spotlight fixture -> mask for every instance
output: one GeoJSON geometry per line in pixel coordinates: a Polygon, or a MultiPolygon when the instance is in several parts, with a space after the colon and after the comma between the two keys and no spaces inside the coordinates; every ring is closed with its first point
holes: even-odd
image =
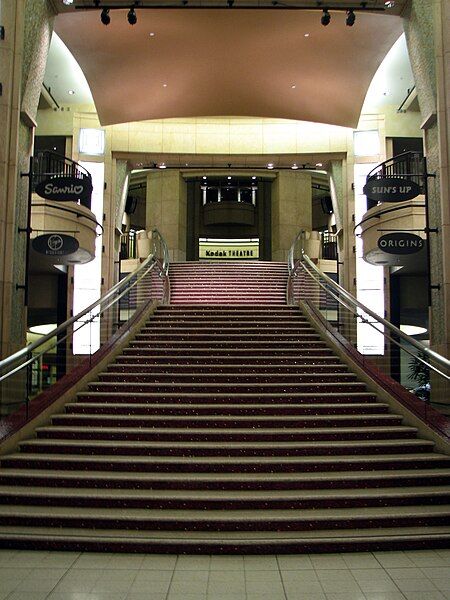
{"type": "Polygon", "coordinates": [[[331,16],[328,10],[329,9],[323,9],[323,13],[321,19],[321,24],[324,26],[330,25],[329,24],[331,20],[331,16]]]}
{"type": "Polygon", "coordinates": [[[267,169],[273,169],[274,167],[274,163],[268,163],[267,165],[267,169]]]}
{"type": "Polygon", "coordinates": [[[166,166],[165,162],[163,162],[157,165],[159,169],[165,169],[167,168],[167,164],[166,166]]]}
{"type": "Polygon", "coordinates": [[[346,23],[346,25],[350,27],[354,25],[356,17],[354,12],[353,9],[349,9],[347,12],[346,23]]]}
{"type": "Polygon", "coordinates": [[[107,8],[103,8],[100,18],[102,23],[106,26],[110,24],[111,18],[109,14],[109,9],[107,8]]]}
{"type": "Polygon", "coordinates": [[[293,165],[291,167],[292,170],[296,170],[299,169],[298,165],[295,163],[293,163],[293,165]]]}
{"type": "Polygon", "coordinates": [[[135,25],[137,22],[137,15],[136,15],[134,7],[131,7],[127,15],[127,19],[130,25],[135,25]]]}
{"type": "Polygon", "coordinates": [[[75,0],[62,0],[62,3],[65,5],[69,5],[73,4],[73,1],[75,0]]]}

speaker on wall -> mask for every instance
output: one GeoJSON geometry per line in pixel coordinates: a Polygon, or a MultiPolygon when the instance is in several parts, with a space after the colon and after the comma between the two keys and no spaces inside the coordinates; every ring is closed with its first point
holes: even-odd
{"type": "Polygon", "coordinates": [[[136,209],[138,198],[132,196],[128,196],[126,200],[125,209],[125,213],[129,214],[129,215],[134,213],[136,209]]]}
{"type": "Polygon", "coordinates": [[[332,200],[330,196],[326,196],[322,198],[321,197],[321,201],[322,211],[326,214],[332,214],[333,212],[332,200]]]}

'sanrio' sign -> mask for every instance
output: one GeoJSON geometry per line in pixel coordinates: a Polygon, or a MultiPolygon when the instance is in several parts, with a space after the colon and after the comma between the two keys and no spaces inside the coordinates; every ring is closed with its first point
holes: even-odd
{"type": "Polygon", "coordinates": [[[77,239],[69,235],[58,233],[40,235],[32,240],[32,247],[37,252],[49,256],[61,256],[71,254],[77,251],[79,247],[79,243],[77,239]]]}
{"type": "Polygon", "coordinates": [[[38,195],[45,199],[56,201],[68,201],[89,200],[92,193],[92,182],[88,177],[80,178],[65,176],[56,176],[42,181],[37,184],[35,190],[38,195]]]}
{"type": "Polygon", "coordinates": [[[418,196],[421,192],[420,186],[415,182],[411,180],[398,177],[386,177],[378,179],[372,179],[367,182],[363,189],[364,194],[373,201],[382,202],[398,202],[410,200],[418,196]]]}
{"type": "Polygon", "coordinates": [[[393,232],[381,236],[378,240],[378,245],[379,249],[389,254],[404,255],[413,254],[420,251],[424,245],[424,239],[414,234],[407,232],[393,232]]]}

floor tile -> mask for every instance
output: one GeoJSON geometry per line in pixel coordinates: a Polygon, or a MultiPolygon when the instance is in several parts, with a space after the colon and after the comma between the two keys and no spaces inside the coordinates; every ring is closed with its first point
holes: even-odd
{"type": "Polygon", "coordinates": [[[446,600],[445,596],[441,592],[437,591],[427,591],[423,592],[417,591],[411,592],[404,592],[404,597],[405,595],[406,600],[446,600]]]}
{"type": "Polygon", "coordinates": [[[255,593],[247,591],[247,600],[286,600],[286,596],[283,591],[279,592],[271,590],[270,591],[264,592],[259,591],[255,593]]]}
{"type": "Polygon", "coordinates": [[[401,591],[436,591],[438,587],[434,585],[433,581],[424,578],[420,579],[401,579],[396,581],[396,584],[401,591]]]}
{"type": "Polygon", "coordinates": [[[366,596],[360,591],[358,592],[352,592],[330,593],[326,593],[326,600],[366,600],[366,596]]]}
{"type": "Polygon", "coordinates": [[[244,566],[245,570],[272,571],[278,571],[279,569],[277,561],[276,556],[258,555],[249,555],[244,557],[244,566]]]}
{"type": "Polygon", "coordinates": [[[389,575],[394,581],[398,580],[407,579],[419,579],[423,577],[423,572],[420,568],[416,567],[406,567],[402,568],[386,568],[386,571],[389,575]]]}
{"type": "Polygon", "coordinates": [[[48,597],[48,593],[45,591],[39,591],[17,591],[8,596],[8,600],[44,600],[48,597]]]}
{"type": "Polygon", "coordinates": [[[107,569],[140,569],[142,565],[144,559],[144,555],[140,554],[117,554],[112,556],[111,560],[107,566],[107,569]]]}
{"type": "Polygon", "coordinates": [[[102,569],[107,567],[113,557],[113,553],[82,553],[78,558],[73,565],[72,569],[102,569]]]}
{"type": "Polygon", "coordinates": [[[223,556],[219,555],[212,555],[210,563],[210,570],[213,571],[229,571],[227,570],[235,571],[244,570],[244,556],[237,556],[227,555],[223,556]]]}
{"type": "Polygon", "coordinates": [[[311,592],[299,590],[298,589],[294,590],[287,590],[285,589],[287,600],[327,600],[325,593],[323,591],[315,592],[311,592]]]}
{"type": "Polygon", "coordinates": [[[346,569],[347,567],[341,554],[327,554],[325,555],[309,555],[314,568],[317,569],[346,569]]]}
{"type": "Polygon", "coordinates": [[[443,592],[450,592],[450,580],[446,578],[444,579],[433,579],[432,581],[436,587],[438,589],[443,592]]]}
{"type": "Polygon", "coordinates": [[[450,557],[446,559],[439,555],[437,551],[431,550],[426,550],[422,551],[409,551],[407,554],[408,558],[417,566],[422,567],[431,567],[450,566],[450,557]]]}
{"type": "Polygon", "coordinates": [[[156,582],[165,582],[170,583],[173,575],[173,570],[143,570],[141,569],[136,575],[134,583],[142,582],[146,582],[150,584],[156,582]]]}
{"type": "Polygon", "coordinates": [[[148,555],[144,556],[143,561],[141,565],[141,569],[146,570],[173,570],[177,561],[177,555],[162,555],[156,554],[154,555],[148,555]]]}
{"type": "Polygon", "coordinates": [[[369,568],[379,568],[380,564],[376,558],[374,557],[372,553],[344,553],[341,555],[344,562],[348,568],[358,568],[362,569],[369,568]]]}
{"type": "Polygon", "coordinates": [[[421,572],[427,577],[431,579],[450,579],[450,567],[446,566],[439,567],[422,567],[421,572]]]}
{"type": "Polygon", "coordinates": [[[398,591],[396,592],[366,592],[365,595],[368,600],[405,600],[405,596],[402,592],[398,591]]]}
{"type": "Polygon", "coordinates": [[[127,595],[123,592],[98,592],[94,593],[84,592],[58,592],[56,591],[49,595],[45,600],[127,600],[127,595]]]}
{"type": "Polygon", "coordinates": [[[126,600],[166,600],[167,596],[166,592],[162,593],[154,592],[148,593],[150,592],[131,592],[126,596],[126,600]]]}
{"type": "Polygon", "coordinates": [[[175,567],[176,570],[185,570],[192,571],[197,570],[202,571],[209,570],[211,559],[210,555],[179,555],[175,567]]]}
{"type": "Polygon", "coordinates": [[[206,595],[209,575],[209,571],[179,571],[175,570],[170,584],[169,595],[175,595],[185,593],[195,595],[206,595]]]}
{"type": "Polygon", "coordinates": [[[280,570],[301,570],[305,569],[309,570],[313,569],[313,566],[310,557],[306,555],[278,555],[277,557],[278,563],[280,570]]]}
{"type": "Polygon", "coordinates": [[[53,568],[64,567],[69,568],[77,561],[81,554],[78,552],[60,552],[52,551],[47,554],[47,556],[42,559],[42,567],[49,568],[53,568]]]}
{"type": "Polygon", "coordinates": [[[374,555],[383,567],[388,568],[414,567],[414,563],[412,561],[405,552],[375,552],[374,555]]]}

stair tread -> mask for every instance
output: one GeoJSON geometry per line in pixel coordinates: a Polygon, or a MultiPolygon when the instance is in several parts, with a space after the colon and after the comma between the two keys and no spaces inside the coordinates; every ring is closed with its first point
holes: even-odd
{"type": "MultiPolygon", "coordinates": [[[[450,457],[443,454],[422,452],[424,453],[369,455],[357,456],[351,455],[338,455],[334,457],[326,456],[295,456],[275,457],[265,456],[257,457],[245,456],[239,457],[215,456],[207,457],[199,456],[195,458],[195,463],[199,465],[241,464],[245,465],[272,464],[276,465],[282,462],[288,464],[303,465],[301,464],[327,465],[335,463],[345,464],[350,460],[355,463],[365,465],[371,461],[381,462],[389,464],[393,462],[399,463],[403,462],[422,461],[426,463],[446,459],[450,461],[450,457]]],[[[34,460],[40,460],[72,462],[101,462],[126,465],[130,462],[128,457],[111,455],[89,456],[72,455],[68,453],[61,454],[53,453],[49,454],[43,453],[37,454],[24,452],[8,455],[8,458],[21,461],[34,460]]],[[[132,463],[144,465],[149,463],[172,464],[192,464],[192,458],[188,456],[171,457],[167,456],[135,456],[132,463]]]]}
{"type": "MultiPolygon", "coordinates": [[[[315,416],[307,415],[276,416],[268,415],[264,416],[254,415],[233,416],[225,415],[217,415],[151,415],[145,416],[145,421],[159,421],[163,419],[166,421],[192,420],[203,421],[209,421],[213,419],[216,421],[232,422],[236,421],[251,422],[265,421],[269,420],[275,423],[288,423],[299,420],[306,421],[326,421],[332,419],[337,421],[350,419],[355,420],[375,419],[382,420],[388,419],[393,420],[398,419],[400,415],[388,414],[338,415],[319,415],[315,416]]],[[[69,420],[73,418],[96,420],[100,421],[105,418],[121,422],[124,418],[138,422],[142,422],[143,416],[105,414],[97,415],[86,414],[62,413],[53,416],[59,419],[69,420]]],[[[300,427],[297,431],[304,431],[300,427]]]]}
{"type": "Polygon", "coordinates": [[[447,497],[450,503],[450,485],[404,486],[398,487],[329,489],[307,490],[309,489],[289,490],[280,489],[272,490],[186,490],[170,489],[164,490],[155,489],[77,488],[79,487],[55,488],[40,486],[28,486],[0,485],[0,498],[5,495],[23,496],[28,499],[43,496],[49,498],[99,498],[110,499],[114,498],[159,499],[176,499],[196,501],[213,500],[225,501],[230,500],[268,500],[279,501],[293,499],[311,500],[318,499],[387,498],[394,497],[411,498],[425,496],[440,496],[447,497]]]}
{"type": "MultiPolygon", "coordinates": [[[[394,433],[401,432],[417,432],[417,428],[403,425],[393,426],[380,425],[376,426],[356,427],[347,427],[343,428],[335,427],[331,427],[289,428],[289,434],[304,433],[304,434],[323,433],[361,433],[362,435],[369,432],[377,432],[381,430],[394,433]]],[[[223,432],[241,434],[267,434],[282,433],[287,435],[286,431],[275,428],[234,428],[230,427],[224,428],[202,428],[190,427],[180,431],[187,435],[192,434],[222,434],[223,432]]],[[[119,431],[125,434],[148,432],[154,433],[179,434],[180,428],[160,427],[96,427],[92,426],[88,428],[88,432],[98,432],[111,433],[119,431]]],[[[58,431],[71,432],[81,432],[86,431],[85,425],[81,426],[52,425],[45,427],[40,427],[36,428],[36,432],[58,431]]]]}
{"type": "MultiPolygon", "coordinates": [[[[220,397],[227,398],[231,396],[242,398],[264,397],[269,398],[281,398],[286,397],[310,398],[317,394],[314,392],[278,392],[275,394],[271,392],[237,392],[235,393],[214,393],[214,397],[220,397]]],[[[77,397],[88,396],[103,396],[107,393],[109,397],[124,397],[124,392],[119,392],[111,391],[105,392],[97,391],[87,391],[77,393],[77,397]]],[[[177,398],[189,397],[198,398],[211,398],[211,392],[207,393],[201,392],[183,392],[177,391],[177,398]]],[[[372,398],[376,395],[372,392],[360,391],[362,392],[344,392],[347,397],[359,397],[363,396],[372,398]]],[[[174,394],[170,394],[163,392],[152,392],[150,397],[166,397],[174,394]]],[[[342,397],[343,392],[326,392],[326,396],[340,398],[342,397]]],[[[146,392],[130,392],[130,395],[149,398],[149,394],[146,392]]]]}
{"type": "MultiPolygon", "coordinates": [[[[305,442],[282,442],[278,441],[266,442],[233,442],[229,441],[225,442],[193,442],[187,441],[179,442],[175,441],[169,442],[148,442],[128,440],[124,441],[116,440],[112,441],[102,440],[83,440],[83,447],[91,446],[89,447],[115,448],[119,447],[156,448],[223,448],[223,450],[252,448],[256,449],[291,448],[316,448],[343,447],[347,448],[353,446],[359,447],[381,446],[388,447],[393,445],[403,447],[407,446],[426,445],[431,447],[435,444],[429,440],[406,439],[400,438],[396,440],[352,440],[323,442],[319,441],[305,442]]],[[[61,446],[72,445],[77,440],[39,439],[34,439],[21,441],[19,446],[33,445],[37,446],[50,444],[55,447],[61,446]]]]}
{"type": "MultiPolygon", "coordinates": [[[[372,471],[363,473],[359,470],[330,472],[284,473],[213,473],[189,472],[188,480],[203,482],[303,482],[326,481],[330,479],[358,481],[362,478],[369,480],[390,479],[418,477],[429,477],[433,478],[445,476],[450,476],[450,466],[446,468],[414,469],[382,470],[372,471]]],[[[156,481],[177,482],[185,482],[187,478],[185,473],[172,472],[166,473],[144,473],[100,471],[90,472],[83,470],[44,469],[14,468],[2,467],[0,471],[0,477],[6,475],[10,476],[44,477],[57,479],[63,477],[74,481],[83,480],[116,480],[148,482],[156,481]]]]}
{"type": "MultiPolygon", "coordinates": [[[[379,407],[388,408],[388,405],[380,402],[368,403],[342,403],[304,404],[294,405],[296,404],[261,404],[249,403],[251,404],[239,403],[234,404],[230,403],[226,404],[220,403],[191,404],[175,403],[133,403],[129,402],[125,406],[131,410],[135,408],[151,408],[166,409],[166,408],[195,410],[201,408],[202,410],[209,409],[263,409],[271,408],[281,410],[288,408],[290,409],[295,408],[324,409],[328,408],[333,409],[351,408],[356,410],[358,407],[365,408],[372,408],[379,407]]],[[[93,408],[106,407],[104,402],[89,402],[85,403],[80,401],[67,403],[65,407],[88,407],[93,408]]],[[[123,403],[116,403],[108,402],[106,406],[111,409],[118,408],[123,408],[123,403]]]]}
{"type": "MultiPolygon", "coordinates": [[[[408,516],[415,514],[420,515],[450,515],[450,505],[374,507],[357,508],[309,509],[260,509],[256,510],[244,509],[230,509],[225,511],[221,509],[198,510],[192,509],[147,509],[131,508],[126,510],[114,508],[76,507],[61,507],[55,506],[47,507],[36,505],[11,506],[5,505],[0,505],[0,515],[32,515],[37,517],[46,515],[71,517],[76,516],[90,517],[105,516],[119,520],[124,518],[137,519],[157,519],[171,520],[188,519],[202,522],[219,518],[223,522],[240,520],[250,522],[263,522],[269,520],[277,520],[296,519],[300,520],[313,519],[318,519],[328,520],[332,518],[345,520],[353,518],[380,517],[393,515],[408,516]]],[[[5,531],[5,526],[0,526],[0,531],[5,531]]],[[[446,528],[450,533],[450,524],[446,528]]],[[[428,527],[422,529],[428,532],[428,527]]]]}

